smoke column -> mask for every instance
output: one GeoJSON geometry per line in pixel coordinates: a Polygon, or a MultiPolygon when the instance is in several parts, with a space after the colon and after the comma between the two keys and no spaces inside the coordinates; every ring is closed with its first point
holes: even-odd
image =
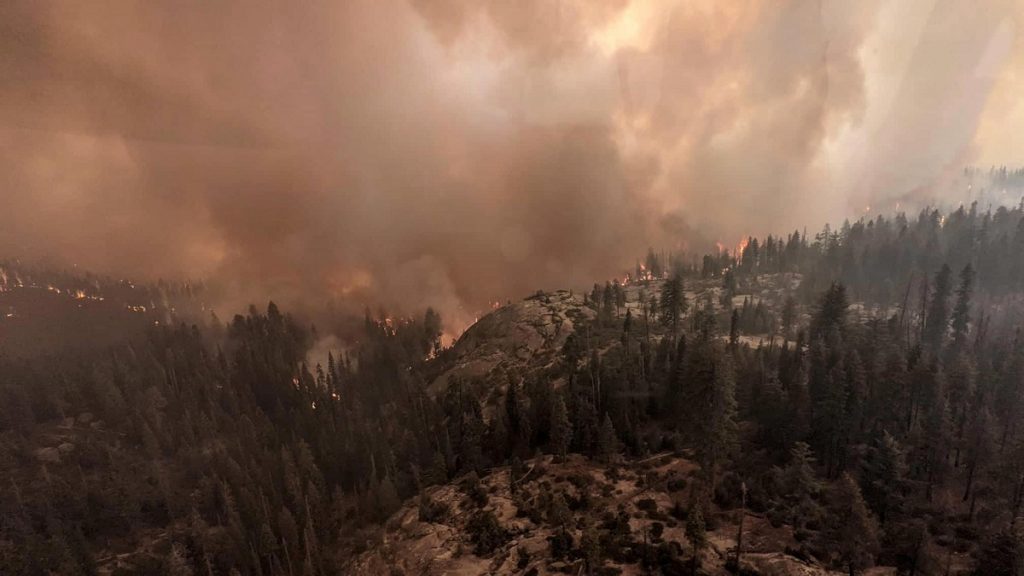
{"type": "Polygon", "coordinates": [[[373,0],[278,2],[131,2],[75,3],[17,0],[0,5],[0,256],[38,258],[131,277],[211,278],[227,289],[226,308],[273,297],[287,306],[378,305],[411,312],[432,303],[458,328],[492,301],[519,297],[536,289],[577,285],[617,274],[649,247],[707,249],[717,241],[732,245],[743,235],[777,232],[895,207],[914,208],[949,192],[944,182],[967,164],[1018,163],[1024,124],[1024,7],[1016,1],[752,2],[621,0],[373,0]]]}

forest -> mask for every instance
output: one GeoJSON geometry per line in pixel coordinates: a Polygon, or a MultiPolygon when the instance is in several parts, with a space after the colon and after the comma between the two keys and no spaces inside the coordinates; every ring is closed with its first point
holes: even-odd
{"type": "MultiPolygon", "coordinates": [[[[270,303],[233,318],[112,325],[101,342],[26,350],[0,347],[0,574],[339,574],[370,545],[402,502],[417,498],[423,518],[438,513],[427,494],[429,487],[457,482],[472,497],[478,477],[499,466],[521,467],[539,455],[578,456],[620,467],[661,452],[682,455],[700,465],[697,485],[678,507],[688,538],[685,546],[658,553],[620,522],[565,531],[551,542],[552,556],[579,558],[588,574],[616,574],[610,566],[636,561],[651,573],[697,573],[705,527],[741,508],[791,528],[798,544],[788,553],[852,575],[882,565],[904,574],[1018,574],[1024,555],[1019,517],[1024,499],[1024,297],[1024,206],[982,211],[973,206],[867,218],[818,231],[748,239],[742,249],[693,257],[651,251],[623,280],[599,284],[582,296],[591,318],[569,335],[551,363],[539,367],[506,363],[486,378],[452,377],[440,391],[429,385],[453,361],[458,346],[441,346],[442,318],[432,309],[402,320],[366,313],[359,334],[320,365],[309,361],[319,332],[270,303]],[[778,301],[760,297],[759,288],[782,285],[778,301]]],[[[493,551],[504,535],[492,516],[479,513],[468,536],[481,556],[493,551]]],[[[0,297],[17,291],[6,275],[0,297]]],[[[78,281],[54,271],[54,285],[78,281]]]]}

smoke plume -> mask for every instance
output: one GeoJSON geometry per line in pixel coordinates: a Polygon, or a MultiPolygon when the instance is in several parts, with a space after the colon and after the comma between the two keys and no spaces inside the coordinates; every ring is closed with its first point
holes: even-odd
{"type": "Polygon", "coordinates": [[[617,274],[649,247],[706,249],[719,241],[731,246],[743,235],[784,231],[882,209],[934,201],[945,179],[968,163],[1013,162],[1023,129],[1024,9],[1014,0],[882,2],[738,2],[663,0],[398,0],[61,3],[16,1],[0,5],[0,219],[0,255],[48,259],[117,275],[210,278],[233,297],[227,306],[273,297],[288,306],[319,306],[329,301],[410,311],[434,304],[457,329],[492,301],[518,297],[536,289],[577,285],[617,274]]]}

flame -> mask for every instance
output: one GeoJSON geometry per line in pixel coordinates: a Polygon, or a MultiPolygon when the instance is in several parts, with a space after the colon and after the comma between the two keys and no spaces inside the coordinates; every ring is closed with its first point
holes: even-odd
{"type": "MultiPolygon", "coordinates": [[[[641,262],[639,265],[639,275],[636,281],[649,281],[654,279],[653,275],[647,268],[645,264],[641,262]]],[[[627,280],[631,278],[627,274],[627,280]]]]}
{"type": "Polygon", "coordinates": [[[717,251],[720,254],[727,250],[726,249],[724,245],[720,242],[716,241],[715,243],[717,250],[717,251]]]}
{"type": "Polygon", "coordinates": [[[742,256],[750,241],[750,237],[748,236],[740,240],[738,244],[736,249],[735,254],[737,258],[742,257],[742,256]]]}

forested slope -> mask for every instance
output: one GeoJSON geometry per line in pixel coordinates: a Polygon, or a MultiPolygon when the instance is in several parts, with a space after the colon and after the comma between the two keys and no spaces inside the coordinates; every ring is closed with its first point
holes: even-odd
{"type": "MultiPolygon", "coordinates": [[[[790,535],[746,552],[781,555],[817,570],[860,571],[876,564],[918,574],[999,573],[1019,560],[1018,515],[1024,493],[1024,431],[1021,426],[1024,345],[1018,332],[1024,264],[1022,210],[961,211],[869,219],[807,237],[750,239],[741,254],[717,253],[700,259],[652,253],[623,281],[603,283],[586,293],[542,292],[493,312],[449,349],[440,349],[441,321],[433,311],[408,319],[366,317],[361,333],[319,367],[308,362],[317,334],[271,305],[225,322],[149,317],[125,330],[111,325],[92,347],[52,343],[38,348],[0,349],[0,463],[9,480],[0,487],[0,573],[334,574],[350,571],[394,542],[395,522],[407,525],[411,508],[427,519],[460,518],[451,537],[470,565],[524,571],[692,570],[722,571],[735,553],[735,541],[707,534],[732,532],[743,509],[750,531],[781,530],[790,535]],[[534,537],[523,563],[502,560],[518,543],[491,514],[496,496],[512,501],[502,512],[529,519],[534,537]],[[615,495],[616,474],[660,493],[653,512],[615,495]],[[569,466],[591,493],[566,492],[568,516],[559,509],[556,471],[569,466]],[[643,479],[654,454],[687,473],[643,479]],[[528,472],[526,495],[517,503],[508,479],[528,472]],[[430,500],[444,493],[447,511],[430,500]]],[[[76,326],[91,326],[90,316],[70,316],[76,326]]]]}

